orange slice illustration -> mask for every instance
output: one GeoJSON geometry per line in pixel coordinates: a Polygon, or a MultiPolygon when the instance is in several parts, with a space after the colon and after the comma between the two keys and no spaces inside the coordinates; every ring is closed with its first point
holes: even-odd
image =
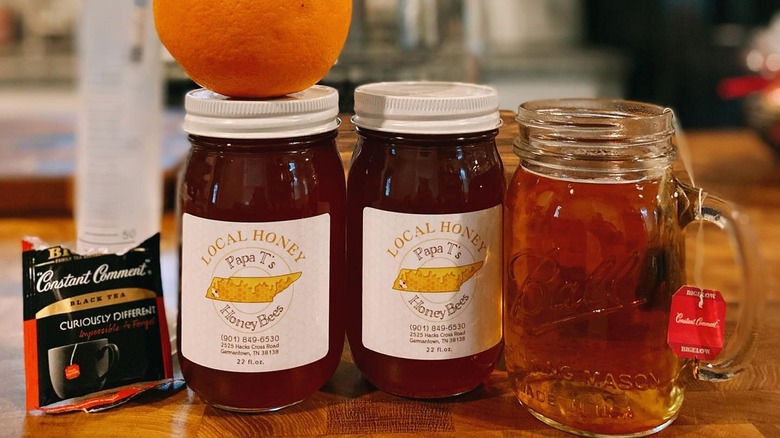
{"type": "Polygon", "coordinates": [[[221,301],[244,303],[269,303],[273,301],[276,295],[287,289],[293,283],[301,277],[301,271],[296,273],[267,277],[231,277],[227,278],[217,277],[213,278],[211,284],[206,293],[206,298],[221,301]]]}
{"type": "Polygon", "coordinates": [[[471,278],[482,266],[484,262],[477,262],[468,265],[451,267],[406,269],[401,269],[398,276],[394,282],[393,289],[406,292],[441,293],[448,292],[457,292],[463,284],[471,278]]]}

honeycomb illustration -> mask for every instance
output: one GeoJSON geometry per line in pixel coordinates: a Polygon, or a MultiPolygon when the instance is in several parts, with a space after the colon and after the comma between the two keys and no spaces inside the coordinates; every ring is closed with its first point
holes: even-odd
{"type": "Polygon", "coordinates": [[[227,278],[217,277],[213,278],[211,284],[206,293],[206,298],[214,300],[238,303],[271,303],[277,295],[286,289],[302,276],[302,272],[297,272],[289,274],[267,277],[231,277],[227,278]]]}
{"type": "Polygon", "coordinates": [[[393,289],[406,292],[441,293],[448,292],[455,292],[459,291],[462,285],[467,281],[482,267],[483,262],[479,261],[468,265],[451,267],[406,269],[401,269],[393,285],[393,289]]]}

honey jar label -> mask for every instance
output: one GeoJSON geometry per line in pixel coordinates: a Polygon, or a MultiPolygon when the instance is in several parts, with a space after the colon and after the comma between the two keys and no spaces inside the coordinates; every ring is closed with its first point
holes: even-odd
{"type": "Polygon", "coordinates": [[[367,349],[395,357],[423,360],[437,360],[464,357],[484,351],[498,344],[501,338],[501,222],[501,205],[492,208],[474,212],[438,215],[422,215],[391,212],[366,207],[363,212],[363,267],[362,326],[363,342],[367,349]]]}
{"type": "Polygon", "coordinates": [[[716,358],[723,348],[725,333],[725,317],[726,305],[719,291],[699,288],[694,286],[683,286],[673,295],[670,311],[668,333],[668,344],[678,357],[710,361],[716,358]]]}
{"type": "Polygon", "coordinates": [[[330,215],[326,214],[298,220],[262,223],[217,221],[184,214],[182,224],[181,342],[182,353],[186,358],[200,365],[225,371],[240,372],[264,372],[290,369],[317,361],[327,355],[329,326],[330,215]]]}

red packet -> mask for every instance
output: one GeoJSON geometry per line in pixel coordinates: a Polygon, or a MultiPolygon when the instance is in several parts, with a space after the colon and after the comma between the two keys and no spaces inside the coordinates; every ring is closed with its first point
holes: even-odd
{"type": "Polygon", "coordinates": [[[715,359],[722,350],[725,336],[725,318],[726,304],[719,291],[704,289],[687,285],[681,287],[673,296],[670,310],[668,332],[668,343],[678,357],[708,361],[715,359]]]}

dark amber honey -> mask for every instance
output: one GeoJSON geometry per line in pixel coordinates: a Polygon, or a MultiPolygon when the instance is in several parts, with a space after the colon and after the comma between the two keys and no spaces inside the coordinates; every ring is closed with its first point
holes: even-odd
{"type": "Polygon", "coordinates": [[[344,264],[344,212],[345,192],[343,168],[336,148],[335,132],[295,138],[264,140],[231,140],[191,136],[192,148],[182,176],[179,211],[207,219],[234,222],[275,222],[311,217],[327,213],[330,217],[330,236],[321,236],[330,240],[330,282],[329,347],[326,356],[312,363],[290,369],[267,372],[232,372],[205,367],[191,361],[181,350],[181,319],[195,316],[179,313],[179,358],[183,375],[188,385],[206,402],[228,409],[242,411],[260,411],[277,409],[303,400],[319,389],[333,374],[340,360],[344,338],[343,316],[344,264]]]}
{"type": "Polygon", "coordinates": [[[358,128],[359,140],[349,173],[347,223],[349,239],[348,244],[348,308],[347,331],[351,350],[357,365],[365,377],[378,388],[397,395],[423,398],[452,396],[474,389],[485,380],[496,366],[501,348],[500,342],[477,354],[458,358],[438,360],[420,360],[395,357],[374,351],[364,346],[362,328],[363,210],[367,207],[393,212],[424,215],[478,211],[501,205],[504,189],[503,170],[494,141],[497,131],[458,135],[399,135],[358,128]]]}

